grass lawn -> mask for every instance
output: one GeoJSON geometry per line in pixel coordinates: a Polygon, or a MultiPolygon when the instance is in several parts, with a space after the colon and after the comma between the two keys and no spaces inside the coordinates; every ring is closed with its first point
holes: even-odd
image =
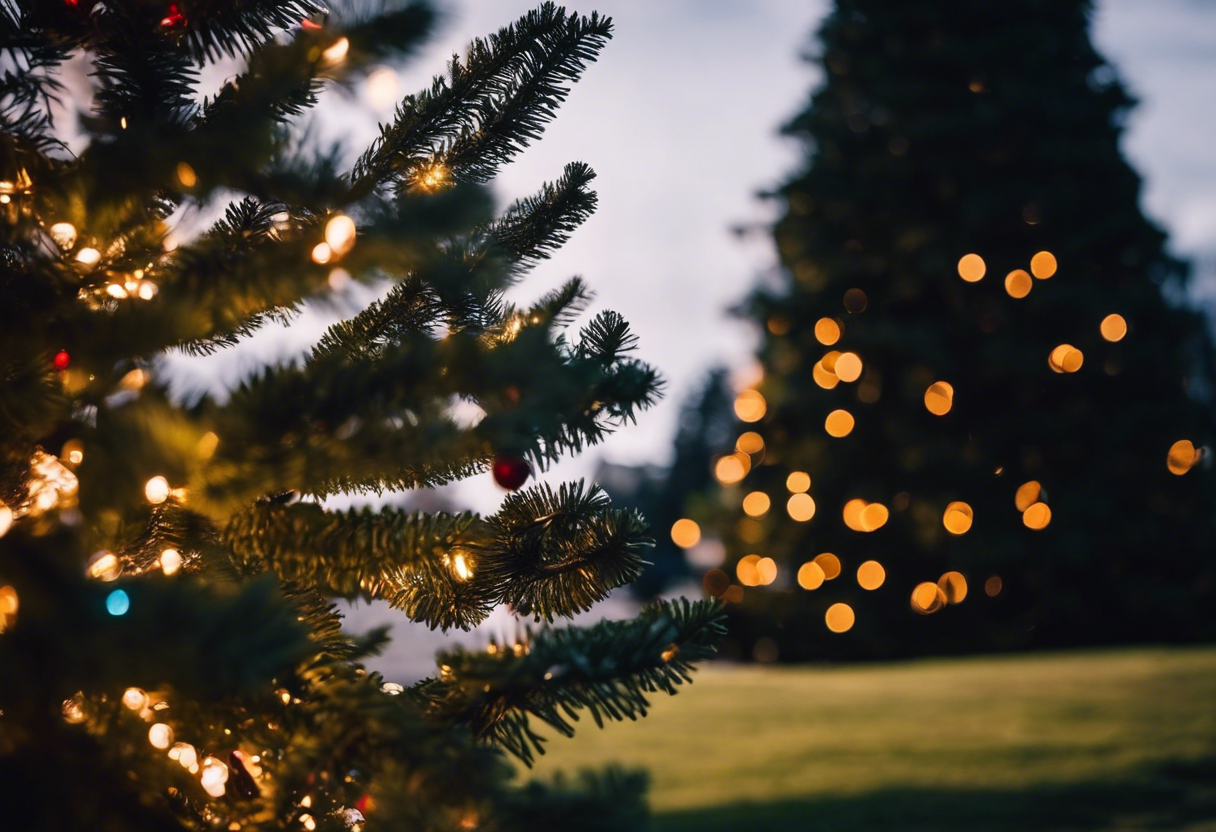
{"type": "Polygon", "coordinates": [[[1141,829],[1216,830],[1216,648],[1103,651],[923,661],[893,665],[812,668],[708,667],[675,698],[660,694],[649,717],[637,723],[611,724],[600,732],[589,719],[573,741],[555,737],[535,773],[616,763],[651,771],[651,802],[660,831],[949,829],[1022,830],[1141,829]]]}

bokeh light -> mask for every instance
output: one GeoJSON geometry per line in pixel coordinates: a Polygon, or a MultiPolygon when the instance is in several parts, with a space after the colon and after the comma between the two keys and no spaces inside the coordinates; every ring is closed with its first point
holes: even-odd
{"type": "Polygon", "coordinates": [[[948,604],[958,604],[966,598],[968,588],[966,580],[962,573],[955,571],[948,571],[939,578],[937,585],[942,592],[948,604]]]}
{"type": "Polygon", "coordinates": [[[911,596],[911,606],[914,611],[923,615],[933,614],[946,605],[946,595],[937,584],[932,582],[922,582],[913,589],[911,596]]]}
{"type": "Polygon", "coordinates": [[[822,571],[826,580],[833,580],[841,574],[842,568],[841,561],[835,554],[829,553],[821,553],[815,557],[813,561],[822,571]]]}
{"type": "Polygon", "coordinates": [[[951,410],[954,391],[953,387],[948,382],[936,381],[928,387],[924,395],[924,403],[927,410],[934,415],[943,416],[951,410]]]}
{"type": "Polygon", "coordinates": [[[687,549],[697,545],[701,539],[701,529],[696,522],[688,518],[681,518],[674,523],[670,532],[673,543],[680,548],[687,549]]]}
{"type": "Polygon", "coordinates": [[[1170,473],[1180,476],[1191,470],[1201,458],[1202,453],[1190,440],[1182,439],[1172,443],[1167,456],[1167,467],[1170,473]]]}
{"type": "Polygon", "coordinates": [[[747,454],[737,452],[719,459],[715,465],[714,474],[716,479],[724,485],[734,484],[742,480],[750,470],[751,462],[747,454]]]}
{"type": "Polygon", "coordinates": [[[961,501],[954,501],[948,504],[943,514],[943,524],[947,531],[955,535],[961,535],[970,530],[974,517],[973,510],[968,503],[961,501]]]}
{"type": "Polygon", "coordinates": [[[762,394],[753,389],[741,392],[737,397],[734,404],[735,413],[740,420],[746,422],[756,422],[763,418],[767,409],[767,404],[762,394]]]}
{"type": "Polygon", "coordinates": [[[835,438],[841,438],[846,436],[851,433],[855,425],[854,417],[847,411],[843,409],[837,409],[828,414],[825,420],[825,431],[831,436],[835,438]]]}
{"type": "Polygon", "coordinates": [[[847,501],[842,509],[842,517],[843,521],[847,527],[855,531],[865,531],[861,518],[862,513],[866,507],[867,504],[865,500],[858,498],[854,498],[847,501]]]}
{"type": "Polygon", "coordinates": [[[1100,322],[1100,332],[1103,338],[1109,342],[1117,342],[1123,339],[1126,335],[1128,331],[1128,326],[1125,319],[1120,314],[1109,314],[1100,322]]]}
{"type": "Polygon", "coordinates": [[[886,575],[885,570],[879,562],[874,560],[864,561],[858,568],[857,573],[857,582],[862,589],[869,590],[875,590],[882,586],[885,581],[886,575]]]}
{"type": "Polygon", "coordinates": [[[1033,256],[1030,263],[1031,271],[1035,278],[1042,279],[1047,279],[1051,277],[1056,273],[1058,264],[1056,258],[1051,252],[1045,251],[1040,251],[1033,256]]]}
{"type": "Polygon", "coordinates": [[[842,633],[851,629],[855,622],[855,615],[853,609],[848,604],[839,602],[830,606],[825,614],[825,623],[830,631],[836,633],[842,633]]]}
{"type": "Polygon", "coordinates": [[[831,318],[824,317],[819,319],[816,323],[814,330],[815,338],[822,344],[826,346],[831,346],[838,342],[842,334],[842,329],[838,321],[831,318]]]}
{"type": "Polygon", "coordinates": [[[826,581],[826,576],[821,566],[816,561],[811,561],[801,565],[797,574],[797,581],[800,587],[807,590],[813,590],[819,588],[826,581]]]}
{"type": "Polygon", "coordinates": [[[121,616],[128,612],[130,607],[130,599],[128,593],[121,588],[110,593],[107,597],[105,603],[107,611],[113,616],[121,616]]]}
{"type": "Polygon", "coordinates": [[[863,532],[873,532],[885,525],[889,518],[889,511],[886,506],[880,503],[869,503],[863,508],[859,518],[859,524],[863,532]]]}
{"type": "Polygon", "coordinates": [[[1078,371],[1083,363],[1083,355],[1081,351],[1069,344],[1065,343],[1059,345],[1052,350],[1048,358],[1049,367],[1056,373],[1070,373],[1078,371]]]}
{"type": "Polygon", "coordinates": [[[1025,512],[1029,506],[1038,501],[1042,492],[1041,484],[1037,481],[1031,480],[1020,485],[1015,494],[1015,504],[1018,511],[1025,512]]]}
{"type": "Polygon", "coordinates": [[[727,573],[721,569],[715,568],[706,572],[703,578],[703,588],[707,594],[714,597],[718,597],[724,594],[730,586],[730,579],[727,573]]]}
{"type": "Polygon", "coordinates": [[[771,501],[769,497],[765,492],[759,491],[755,491],[746,495],[742,502],[742,507],[745,513],[752,517],[758,517],[763,515],[768,512],[771,506],[771,501]]]}
{"type": "Polygon", "coordinates": [[[806,472],[800,471],[790,472],[786,480],[786,486],[789,491],[793,493],[799,493],[806,492],[811,487],[811,478],[806,472]]]}
{"type": "Polygon", "coordinates": [[[836,360],[832,370],[841,381],[848,383],[854,382],[861,376],[863,365],[861,358],[856,353],[844,352],[836,360]]]}
{"type": "Polygon", "coordinates": [[[807,522],[815,515],[816,505],[812,497],[806,493],[796,493],[791,496],[787,502],[787,512],[792,519],[798,522],[807,522]]]}
{"type": "Polygon", "coordinates": [[[959,276],[966,282],[977,282],[983,278],[986,272],[986,266],[983,259],[978,254],[970,253],[965,255],[958,261],[957,268],[959,276]]]}
{"type": "Polygon", "coordinates": [[[749,431],[740,435],[736,442],[736,448],[739,452],[753,455],[760,453],[764,450],[765,445],[763,437],[758,433],[754,431],[749,431]]]}
{"type": "Polygon", "coordinates": [[[984,586],[985,593],[990,597],[995,597],[1003,590],[1003,581],[999,575],[993,575],[986,579],[984,586]]]}
{"type": "Polygon", "coordinates": [[[756,563],[756,575],[758,584],[764,586],[771,585],[776,578],[778,573],[778,568],[774,559],[770,557],[762,557],[756,563]]]}
{"type": "Polygon", "coordinates": [[[1033,285],[1033,281],[1030,274],[1023,270],[1019,269],[1010,272],[1005,279],[1005,288],[1010,297],[1017,299],[1025,298],[1030,292],[1033,285]]]}
{"type": "Polygon", "coordinates": [[[824,389],[833,389],[839,384],[840,380],[831,370],[827,369],[824,363],[824,358],[819,361],[812,367],[812,378],[818,386],[824,389]]]}
{"type": "Polygon", "coordinates": [[[757,566],[760,560],[760,556],[755,554],[750,554],[740,559],[736,566],[736,576],[740,583],[745,586],[756,586],[760,583],[759,572],[757,566]]]}
{"type": "Polygon", "coordinates": [[[851,314],[859,314],[864,312],[868,304],[868,299],[864,291],[858,288],[851,288],[845,292],[843,299],[843,303],[846,310],[851,314]]]}
{"type": "Polygon", "coordinates": [[[1051,510],[1045,503],[1037,502],[1029,506],[1023,514],[1023,522],[1025,526],[1033,530],[1041,530],[1047,527],[1051,520],[1051,510]]]}

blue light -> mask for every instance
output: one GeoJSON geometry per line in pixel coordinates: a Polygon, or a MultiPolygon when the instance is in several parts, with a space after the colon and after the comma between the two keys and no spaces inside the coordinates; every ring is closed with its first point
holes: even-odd
{"type": "Polygon", "coordinates": [[[128,612],[130,605],[130,599],[128,594],[125,590],[117,589],[110,593],[106,600],[106,608],[109,613],[114,616],[121,616],[128,612]]]}

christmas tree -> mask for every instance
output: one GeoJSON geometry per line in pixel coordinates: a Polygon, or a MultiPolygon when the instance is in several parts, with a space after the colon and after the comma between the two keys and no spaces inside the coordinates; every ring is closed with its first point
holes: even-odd
{"type": "Polygon", "coordinates": [[[317,148],[301,120],[327,86],[354,86],[373,66],[405,56],[423,39],[434,14],[421,4],[351,5],[330,14],[309,0],[17,0],[0,4],[0,214],[0,826],[13,830],[637,829],[641,779],[618,773],[547,784],[512,785],[507,753],[528,762],[543,744],[542,725],[570,735],[574,720],[637,718],[653,691],[673,692],[722,629],[713,603],[652,605],[636,619],[581,628],[547,625],[584,610],[639,574],[649,541],[640,515],[611,508],[600,490],[582,483],[521,489],[533,470],[598,440],[655,400],[656,371],[630,355],[635,341],[621,316],[602,311],[574,335],[565,332],[590,296],[579,278],[521,308],[503,294],[565,240],[596,206],[588,166],[572,162],[555,181],[496,215],[484,184],[539,133],[611,34],[611,20],[544,5],[456,57],[428,89],[404,99],[372,145],[348,166],[344,149],[317,148]],[[171,397],[160,355],[217,353],[354,281],[384,288],[378,300],[330,328],[301,362],[265,367],[222,396],[171,397]],[[345,634],[332,599],[386,599],[421,626],[468,629],[499,604],[544,624],[516,640],[441,654],[437,677],[405,689],[359,664],[385,646],[385,633],[345,634]],[[326,496],[429,488],[489,471],[510,493],[495,516],[326,507],[326,496]],[[82,147],[70,153],[53,119],[65,62],[87,67],[96,85],[82,147]],[[205,98],[200,78],[221,59],[241,68],[205,98]]]}
{"type": "Polygon", "coordinates": [[[1212,475],[1201,448],[1212,440],[1212,349],[1200,315],[1183,307],[1186,266],[1166,253],[1164,234],[1139,211],[1139,179],[1120,153],[1118,139],[1132,98],[1088,39],[1089,0],[1026,0],[996,4],[971,0],[837,0],[819,32],[822,84],[786,131],[806,147],[805,167],[776,192],[784,212],[773,228],[782,273],[753,292],[744,310],[761,325],[763,380],[735,401],[742,436],[715,468],[734,512],[726,530],[731,560],[705,579],[712,594],[739,594],[738,636],[766,657],[877,656],[936,650],[1202,638],[1216,634],[1216,575],[1212,475]]]}

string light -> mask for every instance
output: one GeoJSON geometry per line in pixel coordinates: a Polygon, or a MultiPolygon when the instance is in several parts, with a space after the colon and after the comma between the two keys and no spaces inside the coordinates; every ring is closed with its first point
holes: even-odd
{"type": "Polygon", "coordinates": [[[329,263],[333,256],[333,252],[329,244],[322,242],[315,245],[311,252],[311,258],[316,264],[323,265],[329,263]]]}
{"type": "Polygon", "coordinates": [[[146,499],[154,505],[164,503],[170,495],[171,491],[170,487],[165,477],[161,476],[155,476],[147,481],[144,491],[146,499]]]}
{"type": "Polygon", "coordinates": [[[962,573],[955,571],[948,571],[939,578],[937,585],[941,591],[946,602],[951,605],[961,603],[967,595],[967,582],[962,573]]]}
{"type": "Polygon", "coordinates": [[[122,570],[120,560],[111,552],[102,550],[95,553],[89,560],[86,566],[86,576],[106,582],[116,580],[120,575],[122,570]]]}
{"type": "Polygon", "coordinates": [[[1047,527],[1051,520],[1052,513],[1050,507],[1041,502],[1036,502],[1029,506],[1023,514],[1023,522],[1025,526],[1033,530],[1041,530],[1047,527]]]}
{"type": "Polygon", "coordinates": [[[75,244],[77,237],[77,230],[73,224],[66,222],[57,222],[50,226],[49,233],[53,242],[59,247],[64,250],[71,249],[75,244]]]}
{"type": "Polygon", "coordinates": [[[14,624],[19,608],[19,597],[15,588],[10,585],[0,586],[0,633],[2,633],[14,624]]]}
{"type": "Polygon", "coordinates": [[[795,493],[787,500],[787,512],[792,520],[799,522],[807,522],[814,516],[816,509],[816,504],[812,497],[806,493],[795,493]]]}
{"type": "Polygon", "coordinates": [[[808,491],[811,486],[811,478],[806,472],[800,471],[794,471],[789,474],[786,480],[786,488],[792,493],[800,493],[808,491]]]}
{"type": "Polygon", "coordinates": [[[172,729],[168,724],[162,723],[156,723],[149,728],[148,737],[150,744],[155,748],[163,750],[168,749],[171,745],[173,741],[174,733],[172,729]]]}
{"type": "Polygon", "coordinates": [[[870,560],[862,563],[858,568],[856,575],[858,584],[862,589],[872,591],[881,587],[885,581],[886,575],[884,567],[877,561],[870,560]]]}
{"type": "Polygon", "coordinates": [[[832,370],[841,381],[848,383],[856,381],[862,373],[863,365],[861,358],[855,353],[845,352],[836,360],[832,370]]]}
{"type": "Polygon", "coordinates": [[[1047,279],[1051,277],[1056,273],[1058,265],[1056,258],[1051,252],[1045,251],[1040,251],[1033,256],[1030,263],[1031,271],[1035,278],[1042,279],[1047,279]]]}
{"type": "Polygon", "coordinates": [[[467,581],[472,577],[473,573],[472,569],[468,562],[466,555],[462,552],[457,552],[452,557],[452,568],[458,579],[462,581],[467,581]]]}
{"type": "Polygon", "coordinates": [[[845,603],[839,602],[831,605],[825,613],[825,624],[832,633],[844,633],[851,629],[855,622],[855,614],[851,606],[845,603]]]}
{"type": "Polygon", "coordinates": [[[701,538],[701,531],[699,525],[690,518],[681,518],[674,523],[670,532],[673,543],[680,548],[687,549],[697,545],[701,538]]]}
{"type": "Polygon", "coordinates": [[[715,465],[714,473],[719,482],[725,485],[733,484],[742,480],[750,470],[751,465],[750,456],[737,452],[719,459],[715,465]]]}
{"type": "Polygon", "coordinates": [[[762,394],[755,390],[744,390],[735,398],[734,407],[735,415],[743,422],[757,422],[766,414],[767,404],[762,394]]]}
{"type": "Polygon", "coordinates": [[[197,175],[192,166],[183,161],[178,163],[176,167],[176,174],[178,181],[183,188],[189,189],[193,188],[197,185],[198,179],[197,175]]]}
{"type": "Polygon", "coordinates": [[[170,548],[166,548],[160,555],[158,561],[163,574],[170,576],[176,573],[180,570],[182,563],[182,557],[176,549],[170,548]]]}
{"type": "Polygon", "coordinates": [[[331,250],[331,256],[341,257],[348,253],[354,245],[357,233],[356,225],[350,217],[343,214],[336,214],[326,224],[324,234],[325,242],[331,250]]]}
{"type": "Polygon", "coordinates": [[[143,710],[148,704],[149,698],[145,691],[136,687],[130,687],[123,692],[122,699],[123,705],[129,709],[138,712],[143,710]]]}
{"type": "Polygon", "coordinates": [[[213,797],[219,797],[224,795],[229,774],[228,766],[214,757],[208,757],[203,761],[200,779],[200,783],[205,791],[213,797]]]}
{"type": "Polygon", "coordinates": [[[1065,343],[1059,345],[1052,350],[1048,358],[1049,367],[1056,373],[1073,373],[1081,368],[1084,358],[1082,352],[1069,344],[1065,343]]]}
{"type": "Polygon", "coordinates": [[[332,67],[342,62],[348,53],[350,46],[349,39],[343,36],[336,41],[322,52],[321,56],[325,65],[332,67]]]}
{"type": "Polygon", "coordinates": [[[107,597],[105,603],[107,611],[110,615],[118,617],[126,614],[130,608],[130,599],[128,593],[121,588],[110,593],[107,597]]]}
{"type": "Polygon", "coordinates": [[[76,261],[87,267],[92,267],[98,264],[101,258],[101,254],[98,249],[90,247],[84,247],[79,250],[75,256],[76,261]]]}
{"type": "Polygon", "coordinates": [[[806,590],[813,590],[819,588],[824,582],[826,578],[825,574],[821,566],[815,560],[802,564],[797,573],[797,581],[800,587],[806,590]]]}
{"type": "Polygon", "coordinates": [[[1037,481],[1032,480],[1024,483],[1018,488],[1015,494],[1015,505],[1019,512],[1025,512],[1029,506],[1038,501],[1042,492],[1041,484],[1037,481]]]}
{"type": "Polygon", "coordinates": [[[1125,319],[1120,314],[1109,314],[1100,322],[1100,332],[1103,338],[1109,342],[1117,342],[1122,340],[1126,335],[1128,331],[1128,326],[1125,319]]]}
{"type": "Polygon", "coordinates": [[[915,587],[911,595],[911,606],[914,611],[923,615],[933,614],[946,605],[946,596],[938,584],[931,582],[922,582],[915,587]]]}
{"type": "Polygon", "coordinates": [[[825,580],[834,580],[842,573],[842,564],[839,558],[834,554],[825,552],[816,556],[813,561],[822,570],[825,580]]]}
{"type": "Polygon", "coordinates": [[[851,433],[855,425],[855,419],[848,411],[841,409],[837,409],[828,414],[825,420],[825,431],[831,436],[835,438],[842,438],[851,433]]]}
{"type": "Polygon", "coordinates": [[[816,323],[814,329],[814,333],[817,340],[822,344],[826,346],[831,346],[838,342],[842,334],[842,329],[840,323],[832,318],[825,317],[819,319],[816,323]]]}
{"type": "Polygon", "coordinates": [[[967,282],[977,282],[983,278],[986,272],[986,266],[983,259],[978,254],[970,253],[959,259],[957,266],[957,270],[960,277],[967,282]]]}
{"type": "Polygon", "coordinates": [[[943,524],[947,531],[955,535],[961,535],[967,532],[973,524],[973,510],[968,503],[961,501],[955,501],[948,504],[943,514],[943,524]]]}
{"type": "Polygon", "coordinates": [[[1171,474],[1180,476],[1186,474],[1198,463],[1202,454],[1201,450],[1197,449],[1191,441],[1186,439],[1181,439],[1172,444],[1167,455],[1167,467],[1171,474]]]}
{"type": "Polygon", "coordinates": [[[1005,288],[1007,292],[1012,298],[1019,299],[1025,298],[1030,292],[1033,286],[1033,281],[1030,274],[1023,270],[1019,269],[1010,272],[1005,279],[1005,288]]]}
{"type": "Polygon", "coordinates": [[[13,525],[14,514],[11,508],[0,501],[0,537],[3,537],[13,525]]]}
{"type": "Polygon", "coordinates": [[[929,386],[924,395],[924,403],[927,410],[933,415],[942,416],[948,413],[952,409],[954,389],[948,382],[938,381],[929,386]]]}
{"type": "Polygon", "coordinates": [[[765,445],[763,437],[758,433],[754,431],[749,431],[740,435],[736,442],[736,449],[741,452],[752,455],[761,453],[764,449],[765,445]]]}

